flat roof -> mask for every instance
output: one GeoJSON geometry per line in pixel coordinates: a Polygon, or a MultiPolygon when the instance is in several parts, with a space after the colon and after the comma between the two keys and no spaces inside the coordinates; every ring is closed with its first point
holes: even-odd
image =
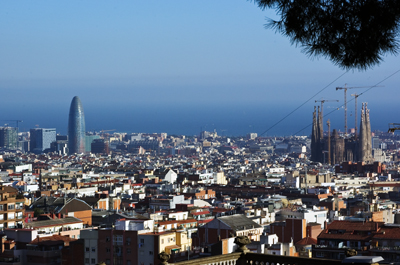
{"type": "Polygon", "coordinates": [[[28,223],[26,223],[26,227],[34,228],[34,229],[46,227],[60,226],[70,224],[83,223],[83,221],[77,218],[73,217],[64,217],[66,218],[56,219],[44,220],[40,221],[36,221],[28,223]]]}

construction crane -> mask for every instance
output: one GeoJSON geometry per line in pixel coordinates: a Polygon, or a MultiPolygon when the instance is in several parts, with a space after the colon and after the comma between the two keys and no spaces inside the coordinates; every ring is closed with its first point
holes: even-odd
{"type": "Polygon", "coordinates": [[[115,130],[117,129],[112,129],[108,130],[101,130],[100,132],[100,136],[104,138],[104,139],[108,139],[109,134],[107,133],[106,135],[105,132],[117,131],[115,130]]]}
{"type": "Polygon", "coordinates": [[[328,164],[331,165],[331,144],[330,129],[330,122],[329,118],[327,122],[328,130],[328,164]]]}
{"type": "Polygon", "coordinates": [[[16,122],[16,126],[18,130],[19,127],[19,123],[24,121],[20,120],[0,120],[3,121],[11,121],[16,122]]]}
{"type": "Polygon", "coordinates": [[[104,132],[107,132],[116,131],[116,129],[111,129],[109,130],[102,130],[101,129],[100,134],[104,134],[104,132]]]}
{"type": "Polygon", "coordinates": [[[362,88],[383,87],[381,86],[370,86],[352,87],[347,87],[347,85],[346,83],[344,87],[336,87],[336,90],[344,90],[344,110],[345,120],[344,133],[347,134],[347,89],[362,88]]]}
{"type": "Polygon", "coordinates": [[[400,123],[389,123],[389,126],[388,133],[394,133],[394,131],[399,130],[400,130],[400,123]]]}
{"type": "MultiPolygon", "coordinates": [[[[321,121],[323,125],[323,116],[324,118],[323,113],[323,104],[326,102],[339,102],[339,100],[330,100],[323,99],[319,100],[315,100],[315,104],[317,102],[321,102],[321,121]]],[[[322,133],[323,135],[323,132],[322,133]]]]}
{"type": "Polygon", "coordinates": [[[352,94],[350,95],[355,97],[355,140],[357,140],[357,128],[358,130],[357,125],[357,98],[361,95],[359,94],[353,93],[355,94],[352,94]]]}

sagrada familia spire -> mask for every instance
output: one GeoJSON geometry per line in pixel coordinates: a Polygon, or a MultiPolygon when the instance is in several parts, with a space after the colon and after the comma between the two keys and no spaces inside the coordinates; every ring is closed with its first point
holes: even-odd
{"type": "Polygon", "coordinates": [[[318,153],[318,135],[317,131],[316,112],[316,108],[314,105],[313,120],[312,127],[311,146],[311,160],[313,161],[317,161],[318,153]]]}
{"type": "Polygon", "coordinates": [[[363,103],[362,108],[359,137],[341,137],[335,129],[332,135],[328,141],[328,137],[323,137],[323,131],[322,116],[319,106],[318,109],[314,107],[312,128],[311,151],[311,160],[315,162],[326,162],[325,154],[329,148],[330,152],[331,163],[336,164],[346,161],[363,162],[369,163],[373,162],[372,151],[372,139],[370,118],[366,103],[363,103]],[[331,144],[327,144],[329,140],[331,144]]]}
{"type": "Polygon", "coordinates": [[[372,162],[372,141],[371,126],[370,122],[369,111],[367,108],[367,103],[363,103],[362,105],[361,118],[360,126],[359,145],[359,160],[362,162],[372,162]]]}
{"type": "Polygon", "coordinates": [[[311,158],[313,161],[317,161],[322,162],[319,155],[322,144],[321,140],[323,139],[323,132],[322,117],[319,105],[318,108],[318,113],[317,111],[315,106],[314,105],[313,120],[312,134],[311,145],[311,158]]]}

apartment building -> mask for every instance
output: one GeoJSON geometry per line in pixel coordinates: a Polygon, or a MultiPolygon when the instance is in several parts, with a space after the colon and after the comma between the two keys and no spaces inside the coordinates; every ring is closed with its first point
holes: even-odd
{"type": "Polygon", "coordinates": [[[25,200],[23,196],[19,195],[18,190],[12,187],[6,186],[0,186],[0,230],[7,228],[22,228],[23,224],[24,208],[24,202],[25,200]]]}

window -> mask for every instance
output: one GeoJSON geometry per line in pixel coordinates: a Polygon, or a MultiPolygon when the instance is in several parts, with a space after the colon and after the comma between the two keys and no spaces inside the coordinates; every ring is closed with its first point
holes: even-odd
{"type": "Polygon", "coordinates": [[[0,211],[3,211],[3,205],[0,205],[0,211]]]}
{"type": "Polygon", "coordinates": [[[126,244],[129,245],[131,244],[131,238],[127,238],[126,240],[126,244]]]}
{"type": "Polygon", "coordinates": [[[88,264],[89,264],[89,258],[85,258],[85,263],[88,264]]]}
{"type": "Polygon", "coordinates": [[[8,210],[14,210],[15,209],[15,205],[13,204],[8,204],[8,210]]]}
{"type": "Polygon", "coordinates": [[[107,247],[106,250],[106,252],[110,252],[110,248],[107,247]]]}
{"type": "Polygon", "coordinates": [[[131,265],[131,261],[129,260],[127,260],[127,265],[131,265]]]}
{"type": "Polygon", "coordinates": [[[123,245],[123,236],[121,235],[114,235],[114,239],[113,239],[115,244],[119,245],[123,245]]]}
{"type": "Polygon", "coordinates": [[[144,244],[142,243],[144,243],[144,239],[142,239],[144,238],[140,239],[140,243],[144,244]]]}
{"type": "Polygon", "coordinates": [[[109,242],[110,241],[110,237],[106,237],[106,242],[109,242]]]}
{"type": "Polygon", "coordinates": [[[107,265],[110,264],[110,259],[106,259],[106,263],[107,265]]]}
{"type": "Polygon", "coordinates": [[[92,247],[91,251],[92,249],[92,252],[96,252],[96,251],[95,247],[92,247]]]}
{"type": "Polygon", "coordinates": [[[15,218],[15,214],[12,212],[13,213],[8,213],[8,215],[7,219],[10,220],[14,219],[15,218]]]}
{"type": "Polygon", "coordinates": [[[91,264],[95,264],[96,263],[94,258],[91,259],[91,264]]]}
{"type": "Polygon", "coordinates": [[[131,253],[131,248],[127,248],[127,252],[128,254],[131,253]]]}
{"type": "Polygon", "coordinates": [[[164,239],[161,239],[161,243],[164,244],[164,239]]]}
{"type": "Polygon", "coordinates": [[[149,255],[153,255],[153,251],[149,251],[149,255]]]}

